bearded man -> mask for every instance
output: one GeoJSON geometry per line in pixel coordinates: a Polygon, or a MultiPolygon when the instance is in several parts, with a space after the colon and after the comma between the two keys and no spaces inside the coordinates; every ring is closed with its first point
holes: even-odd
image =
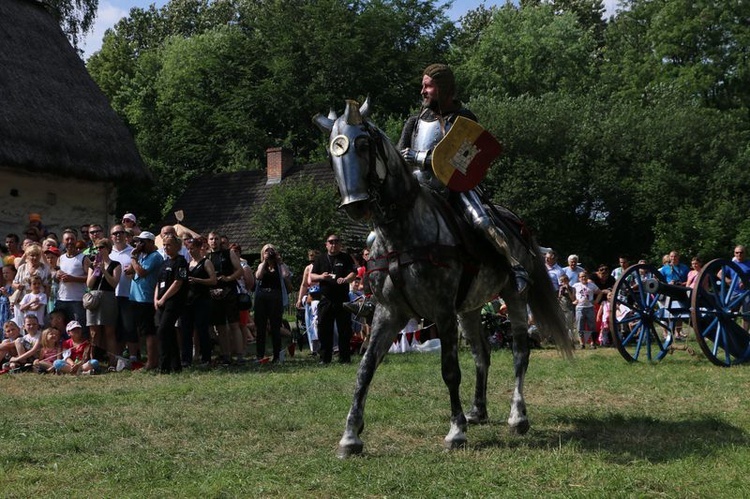
{"type": "Polygon", "coordinates": [[[528,273],[510,253],[505,234],[493,221],[475,189],[460,193],[454,192],[449,193],[447,188],[435,175],[432,169],[432,154],[435,147],[448,132],[457,118],[461,116],[477,122],[477,117],[456,98],[456,87],[454,74],[448,66],[443,64],[431,64],[423,71],[421,95],[423,100],[421,112],[407,120],[397,147],[405,160],[414,170],[414,174],[421,184],[450,199],[453,206],[457,206],[469,223],[488,240],[499,255],[506,260],[515,274],[516,286],[519,292],[523,292],[529,281],[528,273]]]}

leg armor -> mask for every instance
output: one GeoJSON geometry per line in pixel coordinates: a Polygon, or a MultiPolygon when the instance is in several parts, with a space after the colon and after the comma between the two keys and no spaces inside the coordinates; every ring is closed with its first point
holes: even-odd
{"type": "Polygon", "coordinates": [[[480,231],[484,237],[488,240],[499,254],[507,260],[515,273],[517,289],[520,293],[524,290],[529,281],[528,274],[518,261],[513,256],[508,245],[506,236],[502,230],[494,223],[474,189],[467,192],[461,193],[459,197],[464,211],[464,215],[476,230],[480,231]]]}

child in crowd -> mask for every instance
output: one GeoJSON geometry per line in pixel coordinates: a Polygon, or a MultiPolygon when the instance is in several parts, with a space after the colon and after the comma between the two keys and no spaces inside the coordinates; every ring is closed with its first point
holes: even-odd
{"type": "Polygon", "coordinates": [[[36,315],[38,323],[42,326],[45,322],[47,300],[47,296],[44,291],[41,277],[37,275],[33,275],[30,281],[31,287],[31,291],[23,297],[19,305],[21,312],[25,315],[29,313],[32,313],[36,315]]]}
{"type": "Polygon", "coordinates": [[[60,331],[54,327],[49,327],[42,332],[41,348],[39,358],[32,363],[37,373],[48,373],[54,371],[53,366],[54,361],[61,359],[62,355],[61,336],[60,331]]]}
{"type": "Polygon", "coordinates": [[[574,303],[575,299],[575,294],[574,289],[570,286],[568,276],[564,273],[560,275],[558,281],[559,285],[558,292],[558,302],[563,312],[566,327],[570,339],[574,346],[577,343],[576,336],[574,329],[575,307],[574,303]]]}
{"type": "Polygon", "coordinates": [[[59,374],[63,373],[78,374],[91,374],[98,371],[99,365],[97,360],[91,358],[91,346],[89,341],[84,338],[82,328],[79,322],[75,321],[70,321],[66,327],[66,331],[69,335],[70,339],[64,341],[62,345],[63,350],[62,359],[55,360],[53,363],[54,370],[59,374]]]}
{"type": "Polygon", "coordinates": [[[601,346],[607,347],[612,345],[609,327],[609,318],[611,309],[609,300],[603,300],[597,312],[597,323],[599,331],[599,341],[601,346]]]}
{"type": "MultiPolygon", "coordinates": [[[[21,335],[20,327],[16,324],[14,320],[7,320],[3,326],[4,337],[0,343],[0,360],[4,365],[10,357],[16,356],[17,352],[15,342],[21,335]]],[[[3,370],[7,367],[3,366],[3,370]]]]}
{"type": "MultiPolygon", "coordinates": [[[[592,342],[592,334],[595,330],[596,324],[596,320],[594,312],[594,300],[599,292],[599,288],[594,283],[590,281],[587,272],[583,271],[579,273],[579,281],[573,285],[575,294],[576,318],[575,318],[582,350],[586,348],[586,344],[592,342]]],[[[592,348],[596,348],[596,344],[592,343],[592,348]]]]}
{"type": "Polygon", "coordinates": [[[67,323],[68,323],[67,314],[64,309],[58,309],[54,310],[48,314],[48,327],[57,329],[60,334],[61,340],[62,341],[69,339],[69,337],[65,331],[67,323]]]}
{"type": "Polygon", "coordinates": [[[320,287],[316,284],[309,287],[306,299],[306,321],[308,340],[311,351],[311,355],[316,356],[318,355],[320,347],[320,343],[317,332],[318,320],[318,306],[321,298],[320,287]]]}
{"type": "Polygon", "coordinates": [[[14,317],[13,305],[10,302],[10,297],[13,295],[14,291],[12,287],[12,283],[15,277],[16,273],[15,267],[11,265],[7,265],[1,268],[3,278],[0,282],[4,283],[0,287],[0,323],[4,324],[14,317]]]}
{"type": "Polygon", "coordinates": [[[25,334],[16,340],[14,345],[18,354],[10,359],[9,368],[14,369],[27,366],[31,368],[33,361],[37,358],[41,348],[41,329],[37,317],[34,313],[28,313],[24,319],[24,328],[25,334]]]}

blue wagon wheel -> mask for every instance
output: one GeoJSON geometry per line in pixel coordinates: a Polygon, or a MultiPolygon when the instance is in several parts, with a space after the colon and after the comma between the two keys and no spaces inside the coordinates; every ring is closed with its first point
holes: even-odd
{"type": "Polygon", "coordinates": [[[664,283],[664,278],[655,266],[647,264],[636,264],[625,270],[615,284],[609,297],[610,310],[609,323],[613,342],[624,359],[630,362],[641,360],[653,361],[662,359],[669,351],[673,339],[674,321],[664,307],[667,297],[657,292],[646,292],[646,281],[654,278],[664,283]]]}
{"type": "Polygon", "coordinates": [[[750,357],[750,335],[747,329],[750,322],[750,279],[735,262],[721,259],[716,259],[708,263],[699,274],[697,286],[691,301],[693,326],[699,346],[708,359],[714,364],[727,367],[746,362],[750,357]]]}

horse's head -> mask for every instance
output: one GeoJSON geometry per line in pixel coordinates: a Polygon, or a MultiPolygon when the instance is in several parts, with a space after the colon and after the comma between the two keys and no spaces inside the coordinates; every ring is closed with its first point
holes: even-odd
{"type": "Polygon", "coordinates": [[[374,187],[382,182],[386,175],[386,166],[378,154],[377,148],[382,139],[380,131],[366,120],[369,113],[369,98],[360,106],[356,101],[348,100],[343,116],[337,117],[333,110],[328,116],[316,115],[313,120],[320,129],[330,133],[328,148],[330,159],[342,199],[340,207],[345,209],[349,216],[356,220],[370,217],[374,187]]]}

